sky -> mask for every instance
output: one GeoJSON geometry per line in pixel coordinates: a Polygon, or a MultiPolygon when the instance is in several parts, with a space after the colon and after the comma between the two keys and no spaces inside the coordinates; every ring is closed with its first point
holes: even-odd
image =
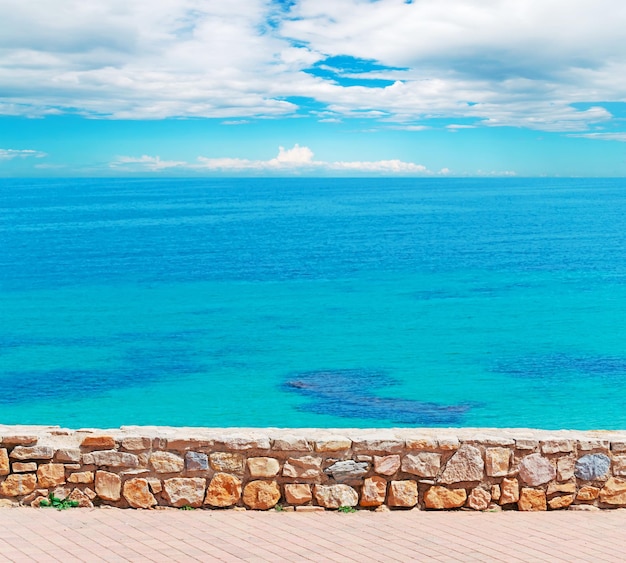
{"type": "Polygon", "coordinates": [[[0,0],[0,177],[39,176],[369,176],[626,176],[626,3],[615,0],[177,0],[0,0]]]}

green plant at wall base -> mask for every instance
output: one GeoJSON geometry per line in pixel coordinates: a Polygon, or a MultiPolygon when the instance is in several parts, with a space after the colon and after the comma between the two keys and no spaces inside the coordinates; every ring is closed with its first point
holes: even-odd
{"type": "Polygon", "coordinates": [[[191,510],[195,510],[195,507],[193,507],[189,505],[185,505],[181,507],[178,509],[187,511],[191,510]]]}
{"type": "Polygon", "coordinates": [[[345,513],[353,513],[357,511],[354,507],[348,506],[341,506],[338,508],[338,512],[345,513]]]}
{"type": "Polygon", "coordinates": [[[69,508],[74,508],[79,506],[79,502],[77,501],[67,499],[61,499],[57,497],[52,493],[50,493],[48,499],[45,499],[40,502],[40,507],[50,507],[55,508],[58,510],[65,510],[69,508]]]}
{"type": "Polygon", "coordinates": [[[278,512],[283,512],[285,511],[283,506],[279,504],[277,504],[276,506],[275,504],[274,510],[278,512]]]}

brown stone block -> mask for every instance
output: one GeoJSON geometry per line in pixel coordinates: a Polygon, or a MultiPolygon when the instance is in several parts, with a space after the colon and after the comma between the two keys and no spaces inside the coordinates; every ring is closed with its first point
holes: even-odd
{"type": "Polygon", "coordinates": [[[159,451],[152,454],[149,459],[149,463],[157,473],[180,473],[184,468],[185,463],[183,458],[173,453],[159,451]]]}
{"type": "Polygon", "coordinates": [[[37,478],[40,487],[45,488],[54,487],[65,483],[65,468],[63,464],[49,463],[51,464],[43,464],[38,466],[37,473],[37,478]]]}
{"type": "Polygon", "coordinates": [[[543,511],[547,510],[546,495],[544,491],[530,488],[522,488],[519,501],[518,502],[518,507],[520,511],[543,511]]]}
{"type": "Polygon", "coordinates": [[[559,496],[551,499],[547,502],[551,510],[555,510],[562,509],[569,507],[573,502],[575,498],[575,495],[571,495],[559,496]]]}
{"type": "Polygon", "coordinates": [[[98,496],[104,500],[117,501],[121,499],[121,478],[116,474],[104,471],[97,471],[95,477],[95,491],[98,496]]]}
{"type": "Polygon", "coordinates": [[[344,484],[336,485],[315,485],[313,491],[317,504],[326,508],[336,509],[342,506],[356,506],[358,503],[358,494],[354,488],[344,484]]]}
{"type": "Polygon", "coordinates": [[[520,497],[519,494],[519,485],[518,480],[514,478],[510,479],[505,478],[502,482],[501,487],[501,494],[499,502],[500,505],[504,505],[508,504],[517,503],[520,497]]]}
{"type": "Polygon", "coordinates": [[[88,484],[94,482],[94,473],[90,471],[81,472],[73,473],[69,475],[67,480],[69,483],[82,484],[88,484]]]}
{"type": "Polygon", "coordinates": [[[252,458],[248,458],[247,463],[248,469],[251,477],[255,478],[264,477],[268,478],[276,476],[280,470],[280,464],[276,459],[267,457],[254,457],[252,458]]]}
{"type": "Polygon", "coordinates": [[[584,486],[579,490],[575,500],[584,501],[591,501],[597,499],[600,493],[600,489],[596,487],[590,486],[584,486]]]}
{"type": "Polygon", "coordinates": [[[79,508],[93,508],[93,505],[90,499],[79,489],[75,488],[70,494],[67,498],[71,501],[77,502],[79,508]]]}
{"type": "Polygon", "coordinates": [[[450,459],[447,463],[440,479],[441,483],[448,484],[473,481],[481,481],[484,474],[484,462],[480,450],[473,446],[463,444],[450,459]]]}
{"type": "Polygon", "coordinates": [[[234,476],[224,473],[216,473],[211,481],[209,485],[204,503],[216,507],[228,507],[237,503],[241,497],[241,493],[242,485],[241,480],[234,476]]]}
{"type": "Polygon", "coordinates": [[[123,496],[131,507],[147,509],[157,505],[157,501],[150,491],[149,489],[148,480],[141,478],[135,478],[125,482],[123,486],[123,496]]]}
{"type": "Polygon", "coordinates": [[[386,456],[373,456],[374,467],[374,471],[379,474],[390,476],[397,472],[400,468],[401,464],[400,457],[399,455],[390,455],[386,456]]]}
{"type": "Polygon", "coordinates": [[[360,505],[364,507],[374,507],[382,505],[385,501],[387,488],[387,482],[384,478],[377,476],[373,476],[373,477],[365,479],[362,487],[361,494],[360,505]]]}
{"type": "Polygon", "coordinates": [[[286,484],[284,487],[286,501],[290,504],[301,505],[310,502],[312,499],[311,485],[307,484],[286,484]]]}
{"type": "Polygon", "coordinates": [[[124,437],[121,443],[123,449],[131,451],[147,450],[151,448],[151,439],[147,437],[124,437]]]}
{"type": "Polygon", "coordinates": [[[243,502],[250,508],[256,510],[267,510],[275,506],[279,501],[281,496],[279,487],[276,481],[262,481],[258,480],[250,482],[246,485],[243,491],[243,502]]]}
{"type": "Polygon", "coordinates": [[[1,448],[0,451],[0,476],[8,475],[10,472],[10,466],[8,454],[7,449],[1,448]]]}
{"type": "Polygon", "coordinates": [[[449,489],[439,486],[433,486],[428,489],[424,495],[424,501],[426,508],[435,509],[442,509],[459,508],[465,504],[467,497],[466,489],[449,489]]]}
{"type": "Polygon", "coordinates": [[[116,445],[115,439],[111,436],[101,435],[99,436],[87,436],[81,441],[81,446],[85,448],[106,450],[109,449],[114,449],[116,445]]]}
{"type": "Polygon", "coordinates": [[[471,491],[467,501],[467,506],[475,510],[482,511],[487,509],[491,501],[491,496],[490,492],[484,489],[480,488],[476,488],[471,491]]]}
{"type": "Polygon", "coordinates": [[[243,454],[226,452],[215,452],[210,454],[210,466],[215,471],[227,473],[233,473],[238,475],[242,475],[244,471],[244,459],[243,454]]]}
{"type": "Polygon", "coordinates": [[[45,460],[52,459],[54,452],[53,448],[48,446],[35,446],[31,447],[21,446],[16,446],[12,451],[10,455],[10,459],[15,459],[20,461],[29,460],[45,460]]]}
{"type": "Polygon", "coordinates": [[[12,446],[31,446],[36,445],[38,441],[38,437],[34,435],[11,435],[7,436],[3,436],[0,441],[3,445],[12,446]]]}
{"type": "Polygon", "coordinates": [[[485,454],[486,467],[485,468],[487,475],[493,477],[500,477],[508,475],[510,467],[511,453],[513,452],[508,448],[496,447],[494,448],[487,448],[485,454]]]}
{"type": "Polygon", "coordinates": [[[29,494],[34,491],[37,485],[37,477],[33,474],[12,474],[7,476],[5,480],[0,485],[0,496],[15,497],[29,494]]]}
{"type": "Polygon", "coordinates": [[[206,479],[202,478],[173,478],[163,481],[163,495],[165,499],[171,506],[178,507],[188,506],[195,507],[201,507],[205,497],[206,483],[206,479]]]}
{"type": "Polygon", "coordinates": [[[404,457],[402,461],[401,471],[421,477],[435,477],[439,472],[441,465],[441,455],[436,453],[426,452],[420,452],[416,454],[409,454],[404,457]]]}
{"type": "Polygon", "coordinates": [[[282,476],[304,479],[315,479],[321,477],[321,470],[322,458],[311,456],[304,456],[299,458],[289,458],[283,468],[282,476]]]}
{"type": "Polygon", "coordinates": [[[412,480],[401,480],[397,481],[391,481],[389,487],[387,503],[389,506],[400,507],[412,507],[416,505],[418,501],[418,492],[417,483],[412,480]]]}
{"type": "Polygon", "coordinates": [[[14,462],[12,465],[12,473],[32,473],[37,471],[37,462],[14,462]]]}
{"type": "Polygon", "coordinates": [[[611,477],[600,491],[599,498],[601,502],[608,504],[622,506],[626,506],[626,480],[616,477],[611,477]]]}

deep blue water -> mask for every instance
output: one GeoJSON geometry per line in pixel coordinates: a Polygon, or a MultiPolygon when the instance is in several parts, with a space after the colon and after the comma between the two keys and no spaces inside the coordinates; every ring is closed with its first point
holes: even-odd
{"type": "Polygon", "coordinates": [[[232,426],[526,426],[550,428],[626,428],[626,180],[563,179],[359,179],[73,180],[0,180],[0,423],[33,423],[90,426],[149,424],[232,426]]]}

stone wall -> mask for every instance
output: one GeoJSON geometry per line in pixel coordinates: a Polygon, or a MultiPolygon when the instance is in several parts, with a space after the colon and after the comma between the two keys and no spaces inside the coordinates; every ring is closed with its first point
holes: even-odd
{"type": "Polygon", "coordinates": [[[626,507],[626,432],[555,432],[514,429],[392,429],[386,430],[340,429],[223,429],[151,427],[124,427],[114,430],[81,429],[71,430],[54,427],[0,426],[0,505],[37,505],[51,493],[61,499],[70,498],[84,507],[107,505],[128,508],[178,507],[223,508],[322,510],[346,506],[364,509],[486,509],[542,510],[571,509],[592,510],[626,507]]]}

